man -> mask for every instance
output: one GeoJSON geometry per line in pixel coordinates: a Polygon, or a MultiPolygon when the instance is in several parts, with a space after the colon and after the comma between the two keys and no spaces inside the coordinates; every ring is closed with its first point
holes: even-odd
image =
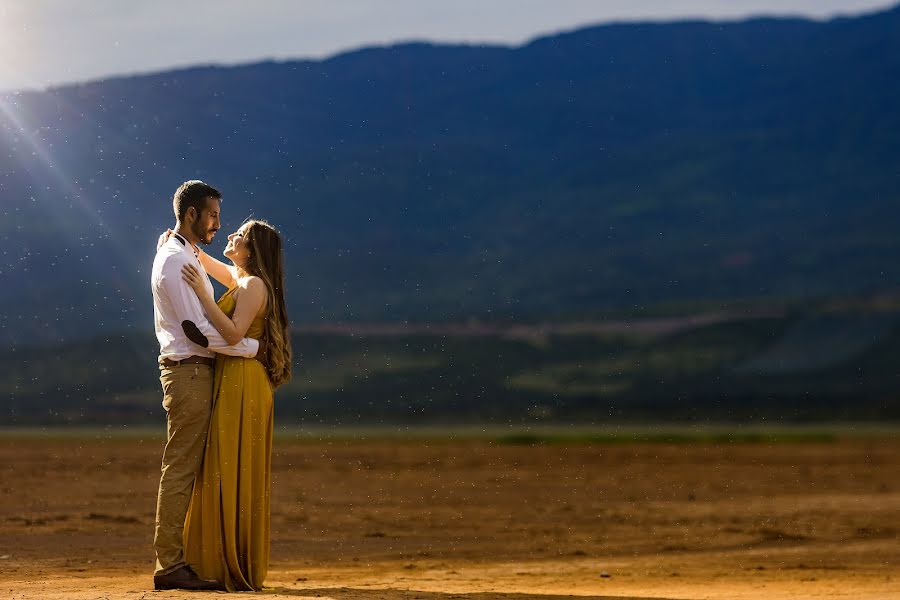
{"type": "MultiPolygon", "coordinates": [[[[156,558],[154,589],[183,589],[198,590],[225,589],[217,582],[200,579],[184,561],[183,530],[194,482],[201,464],[210,421],[213,390],[213,369],[215,353],[258,358],[265,353],[258,340],[246,339],[231,347],[208,321],[198,297],[182,277],[182,265],[193,264],[201,273],[206,274],[199,260],[199,244],[209,245],[220,226],[221,193],[201,181],[192,180],[182,184],[175,193],[173,201],[176,223],[173,234],[159,246],[153,265],[151,281],[154,302],[155,330],[161,349],[159,360],[164,407],[167,414],[167,441],[163,455],[158,495],[154,544],[156,558]]],[[[212,286],[207,277],[207,284],[212,294],[212,286]]]]}

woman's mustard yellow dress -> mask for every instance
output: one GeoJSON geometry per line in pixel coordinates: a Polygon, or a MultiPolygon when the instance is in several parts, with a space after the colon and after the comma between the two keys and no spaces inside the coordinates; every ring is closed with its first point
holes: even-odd
{"type": "MultiPolygon", "coordinates": [[[[185,560],[201,578],[218,580],[230,591],[260,590],[267,574],[270,542],[270,483],[273,424],[273,391],[263,364],[254,359],[217,355],[214,374],[214,401],[205,453],[200,472],[194,486],[184,532],[185,560]]],[[[218,306],[229,316],[233,315],[236,304],[233,287],[219,299],[218,306]]],[[[264,318],[257,315],[245,336],[260,339],[264,332],[264,318]]]]}

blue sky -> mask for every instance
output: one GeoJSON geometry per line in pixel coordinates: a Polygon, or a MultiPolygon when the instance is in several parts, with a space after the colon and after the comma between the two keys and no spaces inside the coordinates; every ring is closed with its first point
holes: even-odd
{"type": "Polygon", "coordinates": [[[255,0],[0,0],[0,90],[22,89],[195,64],[231,64],[271,58],[318,58],[356,47],[410,40],[517,44],[539,35],[601,22],[695,18],[734,19],[754,15],[798,15],[821,18],[875,11],[896,3],[882,0],[837,1],[829,0],[648,0],[638,3],[630,0],[255,0]]]}

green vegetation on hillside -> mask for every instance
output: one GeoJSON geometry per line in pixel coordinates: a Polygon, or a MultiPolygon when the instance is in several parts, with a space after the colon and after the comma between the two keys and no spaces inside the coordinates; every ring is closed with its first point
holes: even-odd
{"type": "MultiPolygon", "coordinates": [[[[339,424],[360,426],[386,424],[599,424],[637,422],[724,422],[795,423],[837,420],[857,422],[900,419],[900,395],[897,390],[900,343],[900,313],[852,310],[836,317],[833,311],[738,319],[697,326],[675,333],[646,334],[594,333],[541,334],[538,327],[529,335],[504,333],[355,335],[299,333],[294,338],[296,363],[294,379],[276,394],[277,419],[281,425],[339,424]],[[856,322],[870,342],[842,353],[856,322]],[[789,349],[801,353],[797,359],[783,361],[789,349]],[[872,336],[873,324],[878,324],[880,334],[872,336]]],[[[152,337],[104,339],[67,345],[52,353],[37,349],[0,354],[0,393],[6,400],[5,425],[52,423],[95,424],[152,424],[162,419],[152,337]]]]}

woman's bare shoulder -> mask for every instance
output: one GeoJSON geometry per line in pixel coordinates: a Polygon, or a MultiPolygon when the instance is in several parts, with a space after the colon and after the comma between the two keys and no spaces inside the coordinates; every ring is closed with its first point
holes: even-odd
{"type": "Polygon", "coordinates": [[[236,287],[244,290],[265,291],[265,283],[261,278],[253,275],[249,275],[238,278],[236,281],[236,287]]]}
{"type": "Polygon", "coordinates": [[[241,277],[236,281],[236,288],[234,292],[236,300],[239,297],[254,303],[259,303],[260,311],[264,309],[267,303],[267,292],[265,283],[260,277],[250,275],[241,277]]]}

